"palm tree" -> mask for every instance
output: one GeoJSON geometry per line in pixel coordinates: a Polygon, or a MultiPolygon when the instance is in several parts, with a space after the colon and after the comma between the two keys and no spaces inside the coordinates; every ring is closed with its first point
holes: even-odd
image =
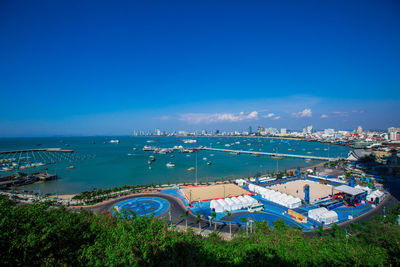
{"type": "Polygon", "coordinates": [[[240,218],[242,222],[242,223],[246,223],[246,235],[247,233],[247,218],[245,217],[240,217],[240,218]]]}
{"type": "Polygon", "coordinates": [[[210,220],[214,221],[215,227],[215,232],[216,230],[216,213],[213,211],[211,215],[211,217],[212,219],[210,220]]]}
{"type": "Polygon", "coordinates": [[[199,233],[201,233],[201,220],[202,216],[199,212],[197,213],[196,214],[196,218],[195,222],[198,222],[199,224],[199,233]]]}
{"type": "Polygon", "coordinates": [[[186,224],[185,230],[187,231],[188,226],[187,225],[187,220],[189,215],[189,211],[187,209],[184,214],[180,215],[180,218],[185,218],[186,224]]]}
{"type": "Polygon", "coordinates": [[[231,215],[232,215],[229,211],[225,211],[227,215],[229,218],[230,233],[230,238],[232,238],[231,225],[231,215]]]}

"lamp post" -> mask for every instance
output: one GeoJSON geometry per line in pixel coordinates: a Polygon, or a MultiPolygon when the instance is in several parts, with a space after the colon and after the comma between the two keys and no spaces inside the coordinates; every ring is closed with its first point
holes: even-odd
{"type": "Polygon", "coordinates": [[[195,172],[196,180],[195,184],[197,187],[197,172],[198,174],[197,167],[197,156],[198,152],[196,151],[195,166],[195,172]]]}

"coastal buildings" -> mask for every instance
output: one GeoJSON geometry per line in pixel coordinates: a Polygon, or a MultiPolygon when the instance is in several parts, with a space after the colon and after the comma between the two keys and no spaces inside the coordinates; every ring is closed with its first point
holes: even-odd
{"type": "Polygon", "coordinates": [[[392,127],[388,128],[388,137],[390,141],[400,141],[399,132],[400,132],[400,128],[399,128],[392,127]]]}

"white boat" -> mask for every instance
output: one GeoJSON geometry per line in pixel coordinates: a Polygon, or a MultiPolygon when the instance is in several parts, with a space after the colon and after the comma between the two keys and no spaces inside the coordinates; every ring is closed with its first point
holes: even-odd
{"type": "Polygon", "coordinates": [[[225,147],[230,147],[230,144],[225,144],[225,147]]]}
{"type": "Polygon", "coordinates": [[[213,155],[215,154],[210,154],[211,157],[215,156],[213,155]]]}
{"type": "Polygon", "coordinates": [[[111,140],[110,139],[109,143],[114,143],[118,144],[119,142],[119,140],[115,139],[111,140]]]}
{"type": "Polygon", "coordinates": [[[171,162],[170,162],[165,165],[170,168],[172,167],[175,167],[175,164],[171,162]]]}
{"type": "Polygon", "coordinates": [[[240,144],[240,142],[235,142],[235,144],[240,144]]]}
{"type": "Polygon", "coordinates": [[[141,149],[144,151],[153,151],[157,149],[156,147],[150,146],[145,146],[141,149]]]}
{"type": "Polygon", "coordinates": [[[208,159],[206,157],[202,157],[204,158],[202,159],[206,161],[208,159]]]}
{"type": "Polygon", "coordinates": [[[194,171],[196,169],[193,167],[191,167],[186,170],[190,171],[194,171]]]}
{"type": "Polygon", "coordinates": [[[191,139],[186,139],[182,141],[185,143],[197,143],[197,140],[191,139]]]}

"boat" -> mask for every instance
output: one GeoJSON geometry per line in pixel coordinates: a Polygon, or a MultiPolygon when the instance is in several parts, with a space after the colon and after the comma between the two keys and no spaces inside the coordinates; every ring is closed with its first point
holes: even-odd
{"type": "Polygon", "coordinates": [[[235,144],[240,144],[240,142],[235,142],[235,144]]]}
{"type": "Polygon", "coordinates": [[[148,170],[152,170],[152,167],[151,166],[147,167],[150,169],[148,170]]]}
{"type": "Polygon", "coordinates": [[[149,166],[151,164],[152,164],[153,161],[149,160],[148,161],[149,166]]]}
{"type": "Polygon", "coordinates": [[[135,147],[131,149],[135,150],[134,151],[138,148],[135,147]]]}
{"type": "Polygon", "coordinates": [[[191,167],[186,170],[190,171],[194,171],[196,169],[193,167],[191,167]]]}
{"type": "Polygon", "coordinates": [[[207,162],[207,165],[211,165],[212,164],[209,160],[209,162],[207,162]]]}
{"type": "Polygon", "coordinates": [[[71,165],[72,166],[70,166],[65,169],[71,169],[75,168],[75,167],[71,165]]]}
{"type": "Polygon", "coordinates": [[[175,164],[171,162],[167,163],[166,166],[170,168],[171,167],[175,167],[175,164]]]}
{"type": "Polygon", "coordinates": [[[213,157],[214,155],[215,154],[210,154],[210,157],[213,157]]]}
{"type": "Polygon", "coordinates": [[[151,161],[155,161],[155,157],[151,155],[150,157],[149,155],[149,157],[151,161]]]}
{"type": "Polygon", "coordinates": [[[230,152],[231,155],[238,155],[240,153],[236,152],[230,152]]]}
{"type": "Polygon", "coordinates": [[[150,143],[155,143],[157,141],[155,140],[148,140],[145,142],[150,143]]]}
{"type": "Polygon", "coordinates": [[[275,159],[283,159],[283,157],[277,156],[275,156],[271,155],[270,158],[275,159]]]}
{"type": "Polygon", "coordinates": [[[202,157],[204,158],[202,159],[206,161],[208,159],[206,157],[202,157]]]}
{"type": "Polygon", "coordinates": [[[126,155],[131,156],[134,154],[129,153],[126,155]]]}
{"type": "Polygon", "coordinates": [[[175,155],[170,155],[171,158],[175,157],[173,156],[175,155]]]}
{"type": "Polygon", "coordinates": [[[230,144],[225,144],[225,147],[230,147],[230,144]]]}
{"type": "Polygon", "coordinates": [[[157,149],[156,147],[152,146],[145,146],[141,149],[144,151],[153,151],[157,149]]]}
{"type": "Polygon", "coordinates": [[[188,155],[187,153],[186,157],[190,157],[189,153],[188,155]]]}
{"type": "Polygon", "coordinates": [[[197,143],[197,140],[191,139],[187,139],[182,141],[185,143],[197,143]]]}
{"type": "Polygon", "coordinates": [[[114,140],[110,140],[109,143],[113,143],[118,144],[119,142],[119,140],[117,139],[112,139],[114,140]]]}

